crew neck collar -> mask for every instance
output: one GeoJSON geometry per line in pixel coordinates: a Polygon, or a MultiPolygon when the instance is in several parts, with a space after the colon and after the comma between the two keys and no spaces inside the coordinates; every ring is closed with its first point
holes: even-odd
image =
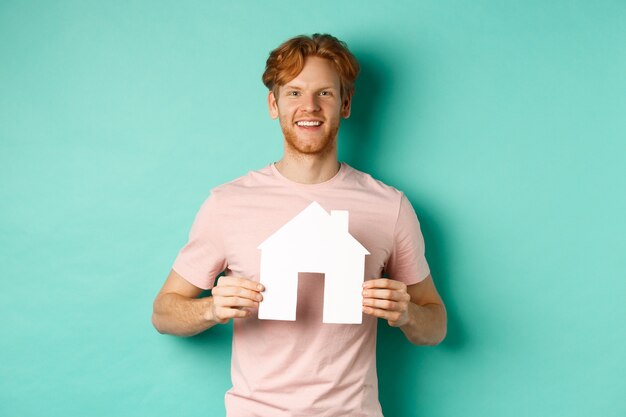
{"type": "Polygon", "coordinates": [[[269,165],[273,174],[282,181],[294,186],[312,188],[330,185],[336,181],[340,178],[344,176],[348,168],[347,164],[340,162],[340,166],[338,171],[334,176],[327,180],[319,183],[302,183],[294,181],[284,176],[276,167],[274,162],[269,165]]]}

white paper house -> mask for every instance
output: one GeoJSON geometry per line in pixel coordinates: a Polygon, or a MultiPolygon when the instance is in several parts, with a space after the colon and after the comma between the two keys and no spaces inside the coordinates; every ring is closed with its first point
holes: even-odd
{"type": "Polygon", "coordinates": [[[348,231],[348,211],[333,210],[330,214],[314,201],[306,208],[264,241],[257,248],[261,250],[260,281],[266,287],[258,314],[259,319],[287,320],[296,321],[296,312],[298,281],[298,272],[325,273],[323,319],[323,323],[362,323],[362,285],[364,278],[365,255],[370,253],[348,231]]]}

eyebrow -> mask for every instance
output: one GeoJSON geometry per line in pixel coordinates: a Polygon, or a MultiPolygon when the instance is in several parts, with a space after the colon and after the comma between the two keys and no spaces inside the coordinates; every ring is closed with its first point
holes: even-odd
{"type": "MultiPolygon", "coordinates": [[[[286,89],[301,90],[304,88],[296,86],[292,85],[285,85],[284,88],[286,89]]],[[[316,90],[326,90],[333,89],[331,90],[337,89],[333,86],[327,86],[319,88],[316,90]]]]}

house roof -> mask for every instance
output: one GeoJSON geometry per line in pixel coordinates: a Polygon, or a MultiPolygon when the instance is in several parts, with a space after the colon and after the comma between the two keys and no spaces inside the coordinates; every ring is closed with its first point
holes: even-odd
{"type": "MultiPolygon", "coordinates": [[[[328,242],[333,242],[348,250],[357,252],[364,255],[369,254],[369,251],[354,238],[348,231],[347,223],[344,228],[336,222],[337,218],[333,219],[333,216],[326,211],[320,204],[314,201],[298,214],[266,239],[257,248],[262,250],[285,245],[293,245],[298,243],[297,239],[305,239],[309,241],[312,239],[319,239],[321,244],[328,242]]],[[[336,216],[347,222],[348,216],[336,216]]]]}

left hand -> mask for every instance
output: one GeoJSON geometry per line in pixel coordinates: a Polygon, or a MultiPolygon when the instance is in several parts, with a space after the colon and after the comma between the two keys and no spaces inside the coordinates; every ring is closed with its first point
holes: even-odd
{"type": "Polygon", "coordinates": [[[363,313],[387,320],[390,326],[397,327],[404,326],[409,320],[409,307],[411,302],[411,298],[407,291],[407,286],[402,282],[390,279],[383,278],[379,279],[369,280],[363,283],[363,313]]]}

